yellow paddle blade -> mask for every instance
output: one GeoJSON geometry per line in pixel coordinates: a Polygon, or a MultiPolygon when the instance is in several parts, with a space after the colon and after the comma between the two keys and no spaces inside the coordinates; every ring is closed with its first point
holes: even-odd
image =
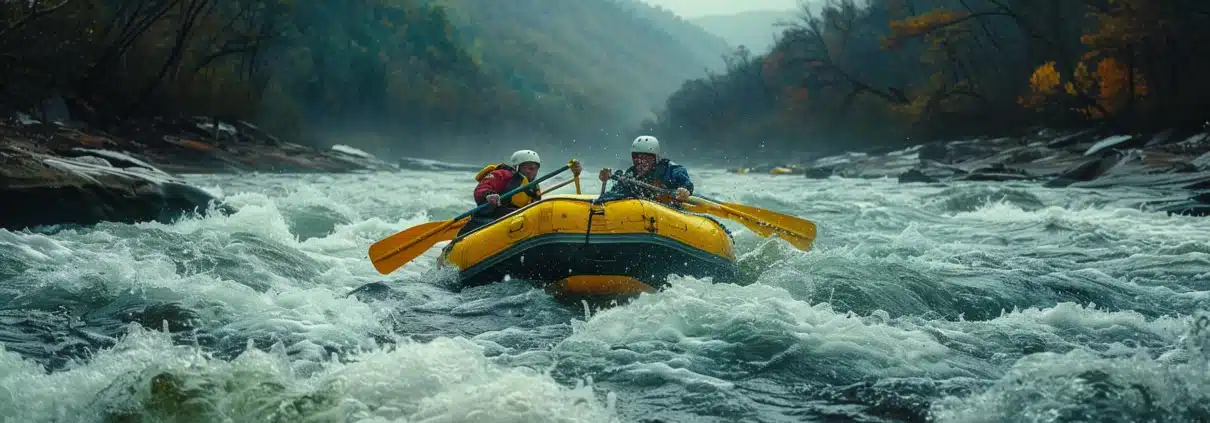
{"type": "Polygon", "coordinates": [[[775,234],[800,250],[807,251],[811,249],[816,235],[816,225],[809,220],[787,215],[756,207],[732,203],[720,203],[716,205],[706,201],[701,200],[699,204],[688,204],[688,209],[693,212],[704,213],[731,220],[737,221],[753,232],[763,237],[768,237],[775,234]]]}
{"type": "Polygon", "coordinates": [[[409,228],[377,242],[369,247],[369,256],[376,270],[381,274],[389,274],[422,254],[439,242],[454,239],[459,231],[469,219],[463,219],[455,222],[450,220],[429,222],[409,228]]]}

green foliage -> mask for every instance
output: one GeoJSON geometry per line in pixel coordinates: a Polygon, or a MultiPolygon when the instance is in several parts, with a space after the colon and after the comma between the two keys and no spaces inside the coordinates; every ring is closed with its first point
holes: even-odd
{"type": "Polygon", "coordinates": [[[319,143],[326,134],[375,132],[389,135],[368,148],[399,151],[411,148],[405,140],[420,137],[462,139],[480,145],[484,134],[510,133],[562,141],[628,126],[649,116],[683,80],[704,74],[704,68],[725,50],[725,42],[643,3],[609,0],[545,1],[431,0],[69,0],[61,4],[0,2],[0,93],[9,108],[28,109],[56,94],[67,97],[75,115],[97,124],[116,124],[133,117],[180,113],[251,121],[282,137],[319,143]]]}

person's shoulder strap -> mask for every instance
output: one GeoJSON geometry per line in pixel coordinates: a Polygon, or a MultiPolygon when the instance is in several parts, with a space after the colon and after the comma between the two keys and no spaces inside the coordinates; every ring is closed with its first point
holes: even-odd
{"type": "Polygon", "coordinates": [[[494,171],[509,168],[503,163],[499,163],[497,164],[492,164],[486,166],[476,174],[475,179],[477,181],[481,181],[491,175],[494,171]]]}

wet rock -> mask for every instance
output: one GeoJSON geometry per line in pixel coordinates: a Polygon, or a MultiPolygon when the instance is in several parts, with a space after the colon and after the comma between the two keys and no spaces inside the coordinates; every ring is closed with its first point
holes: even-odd
{"type": "Polygon", "coordinates": [[[327,151],[282,141],[248,122],[217,120],[207,117],[190,117],[172,118],[160,118],[128,121],[113,129],[112,133],[93,128],[71,127],[65,124],[50,125],[35,121],[21,121],[15,124],[19,131],[40,133],[48,148],[60,155],[77,148],[118,151],[127,156],[136,158],[172,173],[281,172],[302,173],[395,170],[396,166],[378,159],[372,155],[350,147],[338,145],[327,151]]]}
{"type": "Polygon", "coordinates": [[[1074,153],[1065,151],[1043,150],[1043,157],[1022,163],[1018,163],[1011,165],[1015,168],[1023,171],[1038,178],[1053,178],[1089,160],[1088,158],[1074,153]]]}
{"type": "Polygon", "coordinates": [[[353,166],[363,166],[366,170],[381,171],[397,170],[397,167],[379,159],[375,156],[362,150],[344,145],[333,145],[330,154],[334,159],[346,162],[353,166]]]}
{"type": "Polygon", "coordinates": [[[1201,171],[1210,171],[1210,152],[1209,152],[1198,157],[1190,162],[1196,168],[1201,171]]]}
{"type": "Polygon", "coordinates": [[[955,180],[976,181],[1015,181],[1036,179],[1036,177],[1023,170],[1010,168],[1002,164],[998,163],[990,166],[976,169],[966,174],[957,177],[955,180]]]}
{"type": "Polygon", "coordinates": [[[1093,155],[1103,150],[1111,148],[1122,148],[1131,147],[1138,143],[1131,143],[1132,140],[1135,140],[1135,137],[1130,135],[1117,135],[1102,140],[1098,142],[1085,151],[1084,155],[1089,156],[1093,155]]]}
{"type": "Polygon", "coordinates": [[[408,157],[401,157],[398,162],[398,167],[402,169],[428,171],[448,171],[471,172],[477,172],[483,168],[483,165],[479,165],[456,163],[445,162],[427,159],[408,157]]]}
{"type": "MultiPolygon", "coordinates": [[[[981,139],[958,141],[944,143],[939,146],[933,146],[929,155],[918,155],[919,160],[931,160],[942,163],[951,164],[956,164],[970,162],[994,156],[1004,151],[1021,145],[1021,141],[1009,138],[997,138],[993,139],[981,139]]],[[[926,151],[922,149],[922,153],[926,151]]]]}
{"type": "Polygon", "coordinates": [[[346,298],[353,297],[362,302],[383,301],[399,294],[385,283],[379,282],[371,282],[355,289],[344,296],[346,298]]]}
{"type": "Polygon", "coordinates": [[[1077,182],[1084,181],[1088,181],[1094,179],[1105,171],[1108,167],[1105,158],[1098,158],[1087,160],[1063,172],[1043,185],[1050,188],[1058,188],[1065,187],[1077,182]]]}
{"type": "Polygon", "coordinates": [[[902,150],[888,154],[877,156],[870,156],[863,153],[852,153],[841,156],[826,157],[816,160],[800,172],[811,176],[823,173],[853,178],[872,178],[895,177],[917,166],[919,161],[914,154],[915,150],[910,153],[902,150]]]}
{"type": "Polygon", "coordinates": [[[922,171],[918,169],[911,169],[899,175],[898,180],[899,183],[933,183],[938,182],[938,179],[932,177],[926,174],[922,171]]]}
{"type": "Polygon", "coordinates": [[[1042,181],[1045,187],[1101,188],[1127,186],[1158,189],[1165,198],[1138,204],[1145,209],[1188,215],[1206,215],[1210,209],[1210,202],[1196,194],[1192,197],[1181,192],[1210,190],[1210,125],[1199,129],[1183,128],[1169,129],[1156,133],[1115,134],[1099,128],[1070,132],[1042,130],[1016,138],[993,138],[930,143],[885,153],[855,152],[813,159],[800,172],[811,178],[823,178],[833,175],[864,178],[896,177],[901,183],[944,183],[956,181],[1042,181]]]}
{"type": "Polygon", "coordinates": [[[1170,129],[1155,135],[1148,140],[1144,145],[1144,147],[1154,147],[1162,145],[1168,143],[1172,139],[1174,134],[1176,133],[1176,129],[1170,129]]]}
{"type": "MultiPolygon", "coordinates": [[[[0,199],[4,206],[0,227],[10,229],[61,224],[87,225],[105,221],[116,222],[170,221],[190,212],[207,212],[214,198],[203,190],[188,185],[172,174],[187,173],[296,172],[303,173],[395,170],[399,168],[353,147],[338,145],[326,151],[281,141],[252,124],[240,121],[226,121],[203,117],[161,118],[126,121],[107,132],[74,123],[47,124],[31,119],[7,119],[0,127],[0,199]]],[[[219,205],[219,211],[231,211],[225,206],[219,205]]]]}
{"type": "Polygon", "coordinates": [[[198,318],[196,312],[183,306],[179,303],[169,302],[148,304],[140,308],[125,311],[117,316],[121,321],[137,323],[147,329],[161,331],[166,331],[174,333],[191,331],[196,329],[196,322],[198,318]]]}
{"type": "Polygon", "coordinates": [[[1151,203],[1153,209],[1165,212],[1169,215],[1174,215],[1197,216],[1201,217],[1210,216],[1210,198],[1206,198],[1205,194],[1192,197],[1186,200],[1164,203],[1151,203]]]}
{"type": "Polygon", "coordinates": [[[1093,129],[1086,129],[1081,131],[1061,135],[1054,138],[1047,142],[1047,147],[1053,149],[1076,148],[1085,145],[1091,145],[1097,141],[1096,138],[1100,131],[1093,129]]]}
{"type": "MultiPolygon", "coordinates": [[[[741,174],[758,174],[781,175],[796,175],[805,173],[808,169],[792,164],[777,164],[763,163],[741,168],[731,168],[726,170],[730,173],[741,174]]],[[[830,171],[827,175],[830,176],[830,171]]],[[[828,176],[822,176],[826,178],[828,176]]]]}
{"type": "MultiPolygon", "coordinates": [[[[190,212],[207,212],[215,198],[201,189],[187,185],[161,170],[133,158],[122,158],[120,154],[90,155],[74,158],[54,155],[37,145],[10,138],[2,138],[0,144],[0,204],[4,204],[4,212],[0,218],[0,227],[12,230],[44,225],[73,224],[89,225],[105,221],[117,222],[170,221],[190,212]]],[[[220,207],[219,211],[230,211],[220,207]]]]}
{"type": "Polygon", "coordinates": [[[833,174],[830,169],[807,168],[802,171],[806,178],[815,179],[825,179],[830,178],[833,174]]]}
{"type": "MultiPolygon", "coordinates": [[[[895,177],[902,183],[944,183],[956,181],[1043,181],[1043,186],[1094,188],[1128,186],[1175,190],[1210,190],[1210,129],[1171,128],[1154,134],[1113,134],[1099,127],[1072,132],[1041,130],[1018,138],[988,138],[930,143],[878,154],[854,152],[815,159],[795,171],[809,178],[825,178],[833,175],[861,178],[895,177]]],[[[1180,196],[1148,204],[1154,209],[1183,214],[1204,214],[1208,208],[1206,201],[1180,196]]]]}
{"type": "Polygon", "coordinates": [[[1122,151],[1086,162],[1046,184],[1048,187],[1067,186],[1086,188],[1096,188],[1118,186],[1192,188],[1197,183],[1210,180],[1210,173],[1200,172],[1189,157],[1160,151],[1134,150],[1122,151]]]}

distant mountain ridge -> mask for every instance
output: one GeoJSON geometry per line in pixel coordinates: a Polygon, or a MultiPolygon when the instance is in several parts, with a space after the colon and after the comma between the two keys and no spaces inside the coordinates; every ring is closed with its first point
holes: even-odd
{"type": "Polygon", "coordinates": [[[536,115],[550,115],[549,123],[574,132],[581,128],[592,128],[598,132],[603,128],[637,123],[654,115],[669,95],[688,80],[706,75],[706,68],[721,69],[721,56],[730,49],[721,38],[667,11],[633,0],[588,0],[560,1],[538,0],[433,0],[450,11],[451,20],[459,32],[467,35],[470,52],[487,72],[544,109],[536,115]]]}
{"type": "Polygon", "coordinates": [[[743,45],[755,53],[762,54],[770,50],[773,46],[776,34],[780,34],[785,27],[776,25],[780,22],[795,22],[798,18],[799,10],[756,10],[729,14],[711,15],[694,18],[690,20],[694,24],[720,37],[733,46],[743,45]]]}
{"type": "Polygon", "coordinates": [[[640,0],[614,0],[620,5],[634,12],[637,16],[648,20],[682,43],[711,68],[723,66],[722,55],[731,51],[735,46],[723,37],[706,29],[690,20],[684,18],[672,11],[659,6],[652,5],[640,0]]]}

